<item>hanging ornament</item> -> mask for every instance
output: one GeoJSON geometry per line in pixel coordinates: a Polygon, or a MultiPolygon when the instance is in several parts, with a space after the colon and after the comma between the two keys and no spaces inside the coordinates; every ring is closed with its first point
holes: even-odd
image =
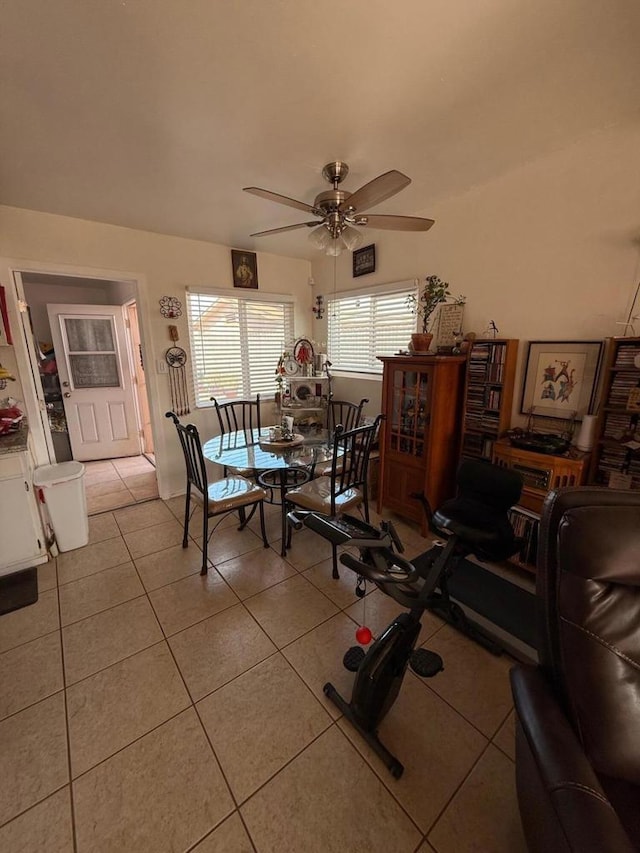
{"type": "Polygon", "coordinates": [[[181,302],[175,297],[164,296],[159,300],[160,308],[160,312],[163,317],[172,319],[174,318],[178,318],[182,315],[181,306],[181,302]]]}
{"type": "Polygon", "coordinates": [[[172,410],[176,415],[181,416],[190,413],[186,381],[185,365],[187,360],[187,355],[184,349],[177,347],[170,347],[165,354],[165,359],[169,367],[169,380],[172,404],[172,410]]]}

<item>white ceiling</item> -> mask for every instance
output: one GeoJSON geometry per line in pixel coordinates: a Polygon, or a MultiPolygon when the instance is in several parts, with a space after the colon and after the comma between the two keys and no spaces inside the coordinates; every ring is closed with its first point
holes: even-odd
{"type": "MultiPolygon", "coordinates": [[[[0,116],[0,203],[292,256],[312,257],[306,229],[253,240],[248,233],[304,221],[308,215],[241,192],[243,186],[256,185],[308,202],[324,188],[321,166],[334,159],[344,159],[352,169],[342,188],[352,191],[382,172],[395,168],[412,177],[413,183],[374,212],[435,216],[437,201],[495,177],[578,138],[638,114],[640,86],[640,2],[632,0],[209,0],[4,0],[0,6],[0,116]]],[[[428,234],[415,239],[436,239],[438,223],[428,234]]]]}

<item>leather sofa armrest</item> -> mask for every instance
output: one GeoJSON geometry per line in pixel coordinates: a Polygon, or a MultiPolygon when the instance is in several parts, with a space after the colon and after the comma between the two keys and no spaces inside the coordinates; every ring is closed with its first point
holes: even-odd
{"type": "Polygon", "coordinates": [[[521,819],[530,851],[545,851],[583,853],[637,853],[600,784],[575,734],[539,668],[518,666],[511,670],[511,683],[517,717],[516,746],[516,775],[521,819]]]}

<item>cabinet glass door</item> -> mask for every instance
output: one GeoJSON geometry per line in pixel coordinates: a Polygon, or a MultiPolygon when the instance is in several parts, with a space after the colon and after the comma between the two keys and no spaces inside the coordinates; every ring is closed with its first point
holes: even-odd
{"type": "Polygon", "coordinates": [[[422,370],[407,370],[397,368],[393,370],[391,412],[389,431],[390,449],[420,458],[425,454],[425,435],[430,415],[430,372],[422,370]]]}

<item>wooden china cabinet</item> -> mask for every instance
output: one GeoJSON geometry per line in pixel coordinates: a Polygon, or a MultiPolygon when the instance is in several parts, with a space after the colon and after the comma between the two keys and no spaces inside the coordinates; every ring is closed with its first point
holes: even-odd
{"type": "Polygon", "coordinates": [[[455,476],[458,460],[462,420],[462,404],[466,356],[399,355],[379,358],[384,364],[382,398],[383,420],[381,440],[381,481],[378,497],[378,513],[384,507],[421,524],[422,534],[426,535],[428,527],[421,505],[411,494],[423,491],[433,509],[455,493],[455,476]]]}

